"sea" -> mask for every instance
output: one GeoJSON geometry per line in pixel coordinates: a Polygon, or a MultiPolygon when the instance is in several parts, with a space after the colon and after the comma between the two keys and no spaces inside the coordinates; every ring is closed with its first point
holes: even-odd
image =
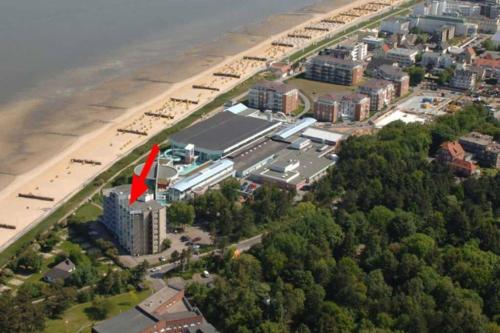
{"type": "Polygon", "coordinates": [[[217,38],[221,34],[264,19],[271,15],[298,10],[321,1],[317,0],[0,0],[0,105],[11,102],[16,99],[44,97],[49,98],[67,97],[79,89],[84,89],[110,78],[166,58],[194,44],[217,38]]]}

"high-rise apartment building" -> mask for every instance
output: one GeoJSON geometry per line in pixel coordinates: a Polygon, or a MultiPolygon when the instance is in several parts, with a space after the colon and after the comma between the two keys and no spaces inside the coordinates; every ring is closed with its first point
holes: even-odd
{"type": "Polygon", "coordinates": [[[148,193],[144,195],[131,205],[129,205],[130,185],[124,185],[103,190],[103,210],[102,222],[115,237],[121,246],[132,255],[142,255],[158,253],[162,250],[162,243],[167,237],[166,208],[153,199],[153,195],[148,193]]]}

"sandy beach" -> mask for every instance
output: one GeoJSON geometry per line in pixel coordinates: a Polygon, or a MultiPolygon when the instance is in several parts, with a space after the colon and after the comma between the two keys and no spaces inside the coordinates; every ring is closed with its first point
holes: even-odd
{"type": "Polygon", "coordinates": [[[0,229],[0,250],[4,249],[27,230],[45,217],[63,202],[117,160],[162,130],[172,125],[212,100],[218,95],[229,90],[265,67],[265,63],[261,61],[244,59],[245,56],[265,58],[269,61],[279,60],[300,49],[389,9],[400,2],[395,0],[360,0],[353,2],[334,3],[335,8],[320,6],[308,8],[300,12],[275,16],[265,21],[225,35],[220,39],[192,49],[179,57],[144,68],[125,77],[110,81],[97,89],[87,90],[63,105],[52,105],[66,121],[53,122],[49,119],[37,119],[44,131],[35,129],[22,141],[30,144],[15,145],[16,128],[23,126],[23,118],[18,114],[29,116],[29,110],[41,102],[35,99],[23,101],[10,106],[6,116],[16,115],[15,124],[8,126],[0,136],[2,154],[13,156],[0,165],[0,183],[3,189],[0,193],[1,224],[16,225],[16,230],[0,229]],[[17,197],[20,192],[55,198],[50,202],[17,197]],[[70,162],[73,158],[100,161],[100,165],[84,165],[70,162]],[[146,133],[146,136],[129,133],[118,132],[118,129],[146,133]],[[219,90],[194,89],[192,85],[213,87],[219,90]],[[359,17],[341,14],[354,10],[359,17]],[[239,77],[214,76],[215,72],[239,77]],[[144,113],[153,113],[165,117],[152,117],[144,113]],[[173,100],[186,100],[192,102],[177,102],[173,100]],[[5,144],[6,137],[13,141],[5,144]],[[313,27],[324,29],[309,29],[313,27]]]}

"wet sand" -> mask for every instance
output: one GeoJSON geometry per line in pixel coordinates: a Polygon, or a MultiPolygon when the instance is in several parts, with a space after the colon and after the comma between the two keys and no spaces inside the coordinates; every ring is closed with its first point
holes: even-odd
{"type": "MultiPolygon", "coordinates": [[[[224,35],[219,39],[194,47],[178,57],[147,67],[83,92],[64,102],[54,102],[50,100],[28,100],[11,106],[3,119],[5,131],[0,132],[0,185],[5,186],[0,193],[0,208],[3,213],[0,223],[16,224],[17,230],[1,230],[0,235],[0,249],[18,237],[22,232],[41,219],[96,175],[132,149],[145,141],[147,137],[130,134],[120,134],[115,130],[122,128],[147,132],[149,137],[178,121],[217,96],[216,92],[191,89],[193,83],[218,86],[221,93],[230,89],[262,68],[262,62],[242,60],[243,55],[262,56],[277,60],[322,37],[317,31],[311,40],[299,41],[296,48],[271,47],[271,41],[281,40],[298,25],[303,27],[335,12],[330,12],[334,7],[339,11],[347,8],[339,8],[346,3],[349,8],[370,2],[365,0],[354,2],[346,1],[306,8],[296,13],[278,15],[261,22],[224,35]],[[55,198],[55,202],[47,202],[17,198],[19,192],[36,194],[55,198]],[[102,161],[102,166],[92,166],[70,163],[70,158],[84,158],[102,161]],[[212,73],[221,72],[238,72],[242,79],[215,78],[212,73]],[[171,97],[196,100],[200,102],[198,106],[169,102],[171,97]],[[169,115],[172,119],[146,117],[144,111],[151,111],[169,115]],[[45,107],[52,108],[52,113],[38,112],[45,107]],[[21,135],[15,131],[20,128],[26,129],[21,135]]],[[[332,31],[343,29],[347,25],[342,25],[332,31]]],[[[358,23],[360,18],[349,24],[358,23]]]]}

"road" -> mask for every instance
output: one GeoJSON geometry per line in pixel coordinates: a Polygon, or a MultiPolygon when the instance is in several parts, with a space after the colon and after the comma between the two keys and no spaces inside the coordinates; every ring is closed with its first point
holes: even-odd
{"type": "MultiPolygon", "coordinates": [[[[165,287],[166,283],[163,278],[166,273],[180,266],[180,262],[178,260],[177,262],[169,263],[155,267],[158,271],[152,272],[148,271],[146,275],[146,280],[150,282],[153,289],[157,291],[165,287]]],[[[237,251],[243,252],[247,251],[253,246],[260,243],[262,240],[262,234],[243,240],[231,246],[236,246],[237,251]]],[[[199,260],[204,257],[213,254],[216,250],[211,250],[213,251],[206,252],[199,255],[192,255],[191,261],[195,261],[199,260]]]]}

